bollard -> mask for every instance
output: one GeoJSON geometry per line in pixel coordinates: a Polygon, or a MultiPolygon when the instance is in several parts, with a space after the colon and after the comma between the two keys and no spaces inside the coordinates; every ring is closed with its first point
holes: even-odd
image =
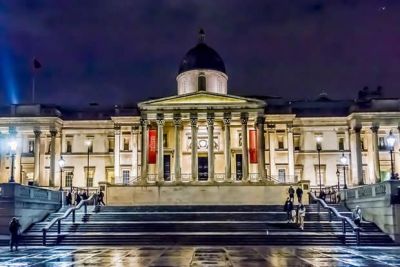
{"type": "Polygon", "coordinates": [[[75,209],[73,209],[72,214],[73,223],[75,223],[75,209]]]}
{"type": "Polygon", "coordinates": [[[58,220],[58,234],[60,234],[61,230],[61,220],[58,220]]]}
{"type": "Polygon", "coordinates": [[[332,212],[329,208],[329,221],[332,222],[332,212]]]}
{"type": "Polygon", "coordinates": [[[342,219],[342,230],[343,234],[346,234],[346,226],[345,221],[346,220],[342,219]]]}
{"type": "Polygon", "coordinates": [[[84,213],[87,214],[87,202],[85,202],[84,205],[84,213]]]}
{"type": "Polygon", "coordinates": [[[44,229],[42,229],[43,233],[43,246],[46,246],[46,230],[44,229]]]}

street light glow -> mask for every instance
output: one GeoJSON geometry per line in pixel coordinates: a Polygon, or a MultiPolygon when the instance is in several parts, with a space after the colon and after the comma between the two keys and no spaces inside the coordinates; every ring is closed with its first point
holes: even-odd
{"type": "Polygon", "coordinates": [[[396,141],[396,139],[391,130],[390,132],[386,140],[387,140],[388,145],[391,150],[394,148],[394,145],[396,141]]]}
{"type": "Polygon", "coordinates": [[[316,136],[316,141],[317,143],[321,143],[323,141],[323,137],[321,135],[317,135],[319,136],[316,136]]]}
{"type": "Polygon", "coordinates": [[[86,140],[85,141],[85,145],[89,147],[90,145],[91,147],[92,141],[88,139],[86,140]]]}
{"type": "Polygon", "coordinates": [[[348,164],[347,163],[347,158],[343,153],[340,159],[341,163],[344,165],[348,164]]]}
{"type": "Polygon", "coordinates": [[[15,139],[13,139],[9,141],[9,146],[12,152],[15,152],[17,148],[18,143],[17,142],[15,139]]]}
{"type": "Polygon", "coordinates": [[[65,164],[65,160],[61,157],[58,162],[60,168],[63,168],[65,164]]]}

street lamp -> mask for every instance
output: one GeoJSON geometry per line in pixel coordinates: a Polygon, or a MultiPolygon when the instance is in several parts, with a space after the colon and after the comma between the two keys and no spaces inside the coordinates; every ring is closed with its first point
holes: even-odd
{"type": "Polygon", "coordinates": [[[89,168],[90,170],[89,166],[90,160],[89,162],[90,158],[89,159],[90,155],[90,150],[92,145],[92,141],[89,139],[88,138],[85,142],[85,144],[87,147],[87,172],[86,177],[87,175],[86,180],[86,186],[87,196],[89,193],[88,183],[89,179],[89,168]]]}
{"type": "Polygon", "coordinates": [[[14,175],[14,166],[15,156],[17,148],[17,142],[14,138],[10,140],[8,144],[9,144],[11,157],[11,173],[9,181],[10,183],[14,183],[15,182],[14,175]]]}
{"type": "Polygon", "coordinates": [[[62,155],[58,162],[60,169],[60,184],[59,191],[62,191],[63,190],[62,186],[63,174],[63,169],[65,164],[65,160],[62,157],[62,155]]]}
{"type": "Polygon", "coordinates": [[[346,168],[347,162],[348,161],[346,156],[343,154],[345,153],[343,153],[340,159],[341,162],[343,167],[344,183],[344,189],[347,189],[346,172],[346,168]]]}
{"type": "Polygon", "coordinates": [[[396,140],[396,139],[391,130],[387,138],[386,139],[387,143],[389,147],[390,152],[391,168],[391,178],[389,179],[394,179],[395,175],[394,176],[394,171],[393,154],[394,147],[396,140]]]}
{"type": "Polygon", "coordinates": [[[322,150],[321,144],[323,140],[323,137],[321,135],[317,135],[319,136],[316,136],[317,149],[318,155],[318,166],[319,176],[320,192],[322,192],[322,186],[321,169],[321,165],[320,156],[321,148],[322,150]]]}

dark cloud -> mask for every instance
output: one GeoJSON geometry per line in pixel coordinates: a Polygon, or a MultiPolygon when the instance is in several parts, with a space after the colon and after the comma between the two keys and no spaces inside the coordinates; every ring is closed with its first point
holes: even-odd
{"type": "Polygon", "coordinates": [[[9,90],[14,90],[19,102],[27,102],[30,98],[31,73],[30,62],[34,55],[41,60],[43,67],[37,78],[38,98],[41,102],[68,105],[86,105],[91,102],[98,102],[104,105],[133,103],[151,97],[175,94],[176,90],[175,78],[179,63],[185,52],[195,44],[197,29],[204,27],[207,33],[207,42],[217,50],[225,60],[229,77],[229,92],[237,94],[249,94],[278,95],[288,98],[314,98],[320,91],[325,91],[334,98],[354,98],[358,89],[365,85],[372,87],[383,85],[387,96],[397,96],[400,85],[400,2],[376,0],[362,1],[353,0],[331,1],[314,0],[246,1],[233,0],[219,1],[196,1],[180,0],[163,1],[83,0],[79,1],[63,0],[11,1],[0,1],[0,39],[2,78],[0,85],[0,104],[10,103],[12,95],[9,90]],[[15,81],[15,89],[10,89],[8,76],[15,81]]]}

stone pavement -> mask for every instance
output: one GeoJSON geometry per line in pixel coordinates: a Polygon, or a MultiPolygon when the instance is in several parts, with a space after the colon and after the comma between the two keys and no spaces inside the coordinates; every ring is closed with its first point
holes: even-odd
{"type": "Polygon", "coordinates": [[[5,247],[0,247],[0,266],[123,266],[171,266],[175,267],[184,266],[242,266],[247,267],[264,266],[319,266],[400,266],[400,247],[320,247],[316,248],[308,247],[218,247],[199,247],[171,246],[169,247],[52,247],[48,248],[40,247],[21,247],[18,252],[11,252],[5,247]]]}

